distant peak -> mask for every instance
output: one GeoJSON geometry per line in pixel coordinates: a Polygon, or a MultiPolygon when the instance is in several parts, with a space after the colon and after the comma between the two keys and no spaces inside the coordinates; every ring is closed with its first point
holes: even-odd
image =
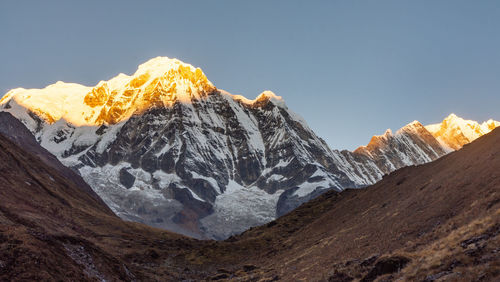
{"type": "Polygon", "coordinates": [[[425,131],[424,127],[419,121],[415,120],[400,128],[396,133],[397,134],[399,134],[403,132],[418,132],[422,130],[423,128],[425,131]]]}
{"type": "Polygon", "coordinates": [[[445,124],[450,124],[452,123],[464,121],[464,119],[460,117],[453,113],[449,115],[442,121],[445,124]]]}
{"type": "Polygon", "coordinates": [[[490,131],[500,126],[500,122],[498,121],[492,120],[494,119],[490,119],[487,121],[482,123],[481,126],[483,128],[490,131]]]}
{"type": "Polygon", "coordinates": [[[169,64],[173,62],[181,62],[181,61],[175,58],[170,58],[166,56],[159,56],[152,58],[145,62],[138,66],[140,67],[138,68],[154,65],[169,64]]]}
{"type": "Polygon", "coordinates": [[[141,73],[154,71],[155,72],[164,73],[171,69],[176,69],[181,65],[190,68],[194,70],[196,68],[191,65],[174,58],[171,58],[159,56],[149,60],[144,63],[139,65],[137,70],[136,75],[141,73]]]}
{"type": "Polygon", "coordinates": [[[451,119],[455,119],[459,118],[456,114],[452,113],[445,118],[445,119],[450,120],[451,119]]]}
{"type": "Polygon", "coordinates": [[[266,90],[262,92],[259,96],[260,97],[265,97],[272,98],[280,100],[282,100],[282,97],[277,95],[273,92],[269,90],[266,90]]]}
{"type": "Polygon", "coordinates": [[[481,124],[473,120],[466,120],[452,113],[448,116],[440,123],[427,125],[426,128],[434,137],[447,146],[453,149],[459,149],[463,146],[488,133],[492,130],[500,125],[500,123],[491,119],[481,124]]]}
{"type": "Polygon", "coordinates": [[[282,97],[277,95],[271,91],[267,90],[263,92],[254,100],[257,101],[270,101],[274,104],[278,106],[284,107],[285,106],[285,102],[283,98],[282,97]]]}
{"type": "Polygon", "coordinates": [[[423,126],[419,121],[415,120],[410,123],[406,125],[406,127],[410,126],[412,127],[419,126],[417,127],[423,126]]]}
{"type": "Polygon", "coordinates": [[[380,147],[382,144],[387,142],[393,135],[392,131],[391,129],[387,129],[382,135],[373,135],[369,142],[366,146],[361,146],[354,150],[354,152],[358,152],[357,153],[365,151],[370,151],[380,147]]]}

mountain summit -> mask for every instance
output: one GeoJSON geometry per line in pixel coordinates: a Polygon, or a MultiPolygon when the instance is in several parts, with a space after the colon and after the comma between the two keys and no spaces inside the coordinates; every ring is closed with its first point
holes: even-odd
{"type": "Polygon", "coordinates": [[[389,130],[382,136],[374,137],[370,143],[354,152],[333,150],[313,132],[302,118],[288,108],[282,98],[269,91],[264,92],[252,100],[217,89],[200,69],[175,59],[157,57],[141,65],[133,75],[121,74],[107,81],[101,81],[95,87],[59,82],[42,89],[13,89],[0,102],[0,111],[9,112],[27,126],[41,145],[53,154],[65,165],[79,172],[84,179],[115,213],[123,218],[197,237],[222,239],[253,226],[269,222],[328,190],[364,187],[381,179],[384,175],[404,166],[420,164],[434,160],[451,151],[435,133],[416,121],[393,133],[389,130]]]}
{"type": "Polygon", "coordinates": [[[453,114],[448,115],[441,123],[428,125],[426,128],[429,132],[443,144],[448,147],[454,150],[460,149],[463,145],[467,144],[484,135],[490,132],[497,127],[500,126],[500,122],[491,119],[480,124],[478,122],[470,120],[465,120],[453,114]]]}
{"type": "Polygon", "coordinates": [[[199,68],[195,68],[176,59],[171,59],[164,57],[157,57],[139,66],[135,74],[129,76],[122,73],[108,81],[101,81],[94,88],[71,83],[58,82],[43,89],[32,89],[28,90],[21,88],[10,90],[0,102],[12,100],[42,117],[46,122],[51,123],[64,119],[75,126],[90,126],[106,124],[115,124],[128,119],[135,113],[143,112],[153,107],[164,106],[170,106],[176,101],[187,103],[207,95],[216,89],[199,68]]]}

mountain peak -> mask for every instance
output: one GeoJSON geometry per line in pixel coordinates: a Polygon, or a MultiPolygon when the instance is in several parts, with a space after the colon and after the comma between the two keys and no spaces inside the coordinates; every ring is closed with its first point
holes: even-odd
{"type": "Polygon", "coordinates": [[[185,63],[175,58],[171,58],[164,56],[157,56],[157,57],[149,59],[149,60],[139,65],[138,70],[150,69],[159,68],[171,67],[174,65],[178,65],[180,64],[192,66],[190,65],[185,63]]]}
{"type": "Polygon", "coordinates": [[[171,106],[174,102],[191,103],[193,99],[198,99],[216,90],[215,86],[210,82],[200,68],[196,68],[179,60],[166,57],[156,57],[140,65],[133,75],[120,74],[107,81],[100,81],[94,88],[72,83],[67,83],[59,81],[42,89],[26,89],[20,88],[9,91],[5,97],[0,101],[0,105],[3,109],[20,106],[26,108],[40,116],[50,123],[63,119],[75,125],[94,125],[118,123],[129,118],[132,114],[146,110],[153,107],[162,106],[171,106]]]}
{"type": "Polygon", "coordinates": [[[403,128],[408,128],[421,127],[423,126],[419,121],[415,120],[411,122],[404,126],[403,128]]]}
{"type": "Polygon", "coordinates": [[[176,59],[172,59],[165,57],[157,57],[139,66],[135,74],[131,76],[118,76],[110,80],[112,83],[101,82],[84,96],[84,103],[91,108],[103,107],[98,116],[92,116],[89,120],[98,123],[116,123],[128,118],[134,113],[141,112],[153,107],[164,106],[171,106],[176,102],[191,103],[193,99],[198,99],[215,90],[214,86],[207,78],[201,69],[182,62],[176,59]]]}
{"type": "Polygon", "coordinates": [[[451,114],[447,116],[444,120],[450,120],[463,119],[459,117],[456,115],[457,114],[452,113],[451,114]]]}
{"type": "Polygon", "coordinates": [[[496,127],[500,126],[500,122],[491,119],[480,124],[476,121],[470,120],[466,120],[452,113],[440,123],[428,125],[426,128],[430,133],[444,145],[452,149],[456,150],[482,136],[488,133],[496,127]]]}
{"type": "Polygon", "coordinates": [[[414,133],[425,131],[425,127],[418,121],[416,120],[410,123],[409,123],[398,130],[396,131],[396,135],[400,134],[404,132],[416,132],[414,133]]]}
{"type": "Polygon", "coordinates": [[[490,119],[487,121],[482,123],[481,126],[482,129],[489,132],[490,131],[491,131],[497,127],[499,127],[500,126],[500,122],[498,121],[492,120],[494,119],[490,119]]]}
{"type": "Polygon", "coordinates": [[[282,108],[285,104],[284,99],[280,96],[276,95],[276,94],[269,90],[265,90],[267,91],[263,91],[255,100],[256,102],[267,101],[265,102],[270,101],[274,104],[278,106],[282,106],[282,108]]]}
{"type": "Polygon", "coordinates": [[[167,73],[171,70],[175,70],[182,66],[184,69],[188,69],[192,72],[195,72],[197,68],[189,64],[183,62],[175,58],[171,58],[160,56],[148,60],[144,63],[139,65],[137,71],[133,76],[136,77],[146,73],[153,77],[161,76],[167,73]]]}
{"type": "Polygon", "coordinates": [[[477,123],[477,122],[470,120],[465,120],[462,118],[453,113],[449,115],[444,119],[443,118],[442,124],[446,126],[453,126],[451,125],[460,126],[466,124],[470,124],[477,123]]]}
{"type": "Polygon", "coordinates": [[[382,135],[375,135],[371,138],[369,143],[367,145],[358,147],[354,152],[359,152],[375,150],[373,149],[379,147],[390,139],[393,134],[391,129],[387,129],[382,135]]]}

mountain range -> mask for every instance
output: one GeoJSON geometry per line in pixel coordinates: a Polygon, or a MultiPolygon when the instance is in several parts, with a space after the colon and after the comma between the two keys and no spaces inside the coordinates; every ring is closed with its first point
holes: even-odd
{"type": "Polygon", "coordinates": [[[389,130],[382,135],[373,137],[368,144],[352,152],[333,150],[313,132],[302,118],[288,108],[282,98],[269,91],[265,91],[253,100],[218,89],[207,78],[202,70],[175,59],[157,57],[141,65],[133,75],[122,74],[91,87],[70,83],[58,82],[43,89],[12,89],[0,101],[0,111],[10,113],[27,127],[41,146],[58,158],[61,163],[77,172],[114,213],[124,219],[143,223],[198,238],[223,239],[242,232],[253,226],[262,225],[288,213],[302,204],[330,190],[341,191],[350,188],[361,188],[375,183],[391,172],[403,167],[423,164],[437,159],[471,142],[500,125],[498,121],[490,120],[481,124],[451,115],[438,124],[424,126],[416,120],[393,133],[389,130]]]}

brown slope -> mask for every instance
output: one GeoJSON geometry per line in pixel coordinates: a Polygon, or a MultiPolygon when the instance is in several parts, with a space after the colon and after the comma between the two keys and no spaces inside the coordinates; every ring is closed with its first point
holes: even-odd
{"type": "Polygon", "coordinates": [[[352,278],[370,281],[378,277],[421,281],[437,278],[464,281],[484,280],[493,281],[500,278],[500,131],[498,129],[463,148],[434,162],[415,167],[409,167],[396,171],[371,187],[339,193],[330,192],[306,204],[289,214],[265,226],[252,229],[237,237],[218,245],[218,249],[203,248],[193,260],[209,259],[213,256],[239,262],[230,273],[239,279],[262,278],[279,278],[285,280],[314,280],[348,281],[352,278]],[[251,264],[258,268],[245,273],[243,264],[251,264]],[[383,272],[395,272],[390,275],[383,272]]]}
{"type": "Polygon", "coordinates": [[[0,281],[82,281],[86,280],[127,281],[176,280],[183,277],[205,277],[204,272],[197,272],[190,269],[181,261],[184,249],[189,250],[202,243],[179,235],[149,227],[138,223],[124,222],[116,216],[100,201],[94,198],[94,194],[89,193],[48,165],[37,156],[25,151],[0,133],[0,281]],[[168,260],[168,264],[163,263],[168,260]]]}
{"type": "Polygon", "coordinates": [[[23,123],[8,112],[0,112],[0,134],[9,139],[24,150],[37,157],[45,164],[57,172],[67,180],[72,181],[80,189],[90,195],[105,206],[101,199],[83,179],[81,176],[69,168],[65,166],[52,154],[40,145],[30,131],[25,127],[23,123]]]}

